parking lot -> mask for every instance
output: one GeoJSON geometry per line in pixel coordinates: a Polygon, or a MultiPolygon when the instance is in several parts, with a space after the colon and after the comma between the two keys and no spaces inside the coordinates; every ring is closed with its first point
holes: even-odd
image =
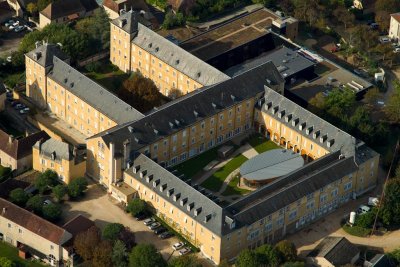
{"type": "Polygon", "coordinates": [[[0,57],[9,57],[12,52],[17,50],[18,46],[25,34],[26,34],[35,29],[34,24],[25,20],[21,18],[13,18],[7,21],[0,26],[4,31],[4,33],[0,40],[0,57]]]}
{"type": "Polygon", "coordinates": [[[135,234],[136,243],[151,243],[158,249],[167,261],[172,255],[177,256],[179,252],[175,252],[172,248],[172,245],[180,241],[175,236],[167,239],[161,239],[145,226],[143,221],[137,221],[131,216],[125,213],[100,185],[95,184],[91,184],[84,199],[74,202],[67,202],[63,207],[65,216],[64,223],[79,214],[83,215],[94,221],[96,225],[102,229],[107,223],[120,223],[130,228],[135,234]]]}

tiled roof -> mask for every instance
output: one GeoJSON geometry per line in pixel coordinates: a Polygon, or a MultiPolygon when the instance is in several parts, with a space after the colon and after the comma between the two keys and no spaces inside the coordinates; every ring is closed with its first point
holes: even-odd
{"type": "Polygon", "coordinates": [[[69,91],[93,107],[100,112],[104,114],[118,124],[137,120],[145,116],[144,115],[98,84],[81,73],[59,58],[55,56],[53,61],[54,65],[48,76],[60,84],[69,91]]]}
{"type": "Polygon", "coordinates": [[[63,159],[68,161],[72,160],[73,156],[73,147],[66,143],[52,138],[51,138],[44,142],[42,142],[38,141],[34,146],[40,150],[40,154],[42,154],[50,158],[54,155],[54,159],[58,161],[60,161],[63,159]]]}
{"type": "Polygon", "coordinates": [[[234,105],[239,101],[244,101],[264,92],[264,87],[267,79],[276,84],[284,81],[272,62],[268,62],[252,70],[215,85],[198,90],[162,106],[138,121],[112,128],[93,137],[103,136],[103,140],[108,144],[110,142],[122,142],[128,139],[136,139],[138,142],[131,142],[131,149],[136,151],[145,146],[173,133],[183,129],[198,121],[216,114],[222,110],[234,105]]]}
{"type": "Polygon", "coordinates": [[[314,250],[309,253],[307,257],[323,257],[328,261],[335,266],[342,266],[346,264],[353,263],[352,261],[360,252],[358,248],[347,240],[346,238],[342,237],[338,237],[328,236],[321,241],[314,250]]]}
{"type": "Polygon", "coordinates": [[[53,65],[53,61],[54,55],[62,60],[66,60],[70,57],[64,53],[60,48],[58,45],[45,43],[45,44],[39,46],[33,50],[27,53],[26,56],[38,63],[40,65],[44,67],[49,67],[53,65]]]}
{"type": "Polygon", "coordinates": [[[391,14],[391,18],[392,16],[399,24],[400,22],[400,12],[398,13],[391,14]]]}
{"type": "Polygon", "coordinates": [[[82,5],[81,0],[63,0],[61,1],[56,1],[49,4],[44,10],[40,11],[40,13],[49,19],[52,20],[70,15],[75,13],[84,12],[85,12],[85,7],[82,5]]]}
{"type": "Polygon", "coordinates": [[[72,234],[73,237],[77,236],[76,235],[89,229],[90,227],[95,226],[95,223],[91,220],[84,216],[80,214],[79,214],[72,219],[64,224],[62,227],[63,228],[67,231],[72,234]]]}
{"type": "Polygon", "coordinates": [[[199,191],[198,191],[170,172],[162,167],[160,165],[141,153],[135,160],[133,166],[126,171],[130,176],[144,184],[151,189],[157,194],[162,197],[184,213],[187,217],[192,218],[215,234],[221,234],[223,224],[222,221],[223,216],[221,207],[214,202],[199,191]],[[143,174],[141,178],[141,173],[143,174]]]}
{"type": "Polygon", "coordinates": [[[39,140],[45,140],[50,139],[46,132],[42,131],[35,133],[23,138],[19,139],[12,139],[10,143],[10,136],[6,133],[0,129],[0,150],[2,151],[14,159],[20,159],[25,157],[28,155],[32,154],[32,148],[35,143],[39,140]]]}
{"type": "Polygon", "coordinates": [[[151,26],[151,23],[140,15],[141,14],[135,11],[129,11],[124,13],[121,16],[116,19],[112,20],[111,23],[112,23],[120,28],[126,32],[130,34],[136,34],[138,30],[138,24],[141,25],[146,28],[151,26]]]}
{"type": "Polygon", "coordinates": [[[0,197],[0,216],[5,218],[26,229],[60,246],[71,238],[71,234],[64,229],[34,214],[0,197]]]}
{"type": "Polygon", "coordinates": [[[143,10],[147,12],[149,12],[149,8],[144,0],[104,0],[102,5],[118,13],[119,13],[121,9],[131,10],[143,10]]]}
{"type": "Polygon", "coordinates": [[[111,22],[118,27],[121,20],[126,20],[122,29],[127,32],[130,33],[138,32],[133,38],[132,42],[154,56],[196,81],[203,85],[210,85],[229,79],[229,77],[220,71],[168,40],[150,29],[137,20],[141,17],[135,12],[128,12],[111,22]]]}

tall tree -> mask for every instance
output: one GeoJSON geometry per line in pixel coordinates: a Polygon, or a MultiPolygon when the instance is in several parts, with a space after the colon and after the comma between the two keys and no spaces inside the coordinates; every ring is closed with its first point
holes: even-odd
{"type": "Polygon", "coordinates": [[[100,234],[100,230],[95,226],[93,226],[86,231],[78,234],[75,239],[74,241],[74,245],[73,245],[77,253],[86,261],[91,261],[93,257],[94,249],[100,242],[101,241],[100,234]]]}
{"type": "Polygon", "coordinates": [[[285,240],[281,240],[283,241],[278,242],[275,247],[277,251],[281,254],[282,260],[283,261],[293,261],[297,260],[297,250],[295,246],[292,242],[285,240]]]}
{"type": "Polygon", "coordinates": [[[93,254],[92,265],[98,267],[108,267],[112,266],[112,261],[111,257],[112,253],[112,247],[111,242],[107,240],[104,240],[97,244],[93,251],[93,254]]]}
{"type": "Polygon", "coordinates": [[[347,27],[351,26],[353,25],[355,21],[355,17],[354,14],[350,13],[344,6],[340,5],[333,11],[333,15],[337,18],[338,22],[344,23],[343,24],[346,31],[347,27]]]}
{"type": "Polygon", "coordinates": [[[112,262],[115,267],[126,267],[128,266],[128,262],[127,255],[128,257],[127,249],[124,243],[120,240],[116,240],[113,247],[112,254],[112,262]]]}
{"type": "Polygon", "coordinates": [[[393,92],[386,104],[385,111],[386,114],[389,119],[390,120],[395,123],[400,123],[400,82],[396,81],[393,85],[393,92]]]}
{"type": "Polygon", "coordinates": [[[138,245],[134,247],[129,255],[129,266],[131,267],[135,267],[139,266],[144,267],[162,267],[167,266],[167,264],[160,254],[152,244],[138,244],[138,245]]]}
{"type": "Polygon", "coordinates": [[[400,193],[400,179],[395,178],[388,181],[385,188],[384,196],[384,200],[382,206],[380,217],[381,217],[384,224],[389,225],[400,225],[400,197],[399,199],[400,193]]]}

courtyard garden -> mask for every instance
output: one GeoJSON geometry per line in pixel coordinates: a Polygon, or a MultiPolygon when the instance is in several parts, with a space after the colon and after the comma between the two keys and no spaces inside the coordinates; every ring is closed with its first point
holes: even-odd
{"type": "Polygon", "coordinates": [[[270,140],[268,140],[264,137],[260,135],[256,135],[248,140],[248,143],[260,154],[273,149],[280,148],[277,144],[270,140]]]}

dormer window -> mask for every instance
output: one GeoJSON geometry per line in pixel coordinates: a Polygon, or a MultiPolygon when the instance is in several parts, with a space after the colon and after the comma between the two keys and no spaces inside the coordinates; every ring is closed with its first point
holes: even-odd
{"type": "Polygon", "coordinates": [[[164,185],[161,185],[159,189],[161,191],[159,192],[163,192],[167,187],[167,184],[162,184],[164,185]]]}
{"type": "Polygon", "coordinates": [[[150,175],[146,177],[146,182],[149,183],[152,181],[153,177],[153,175],[150,175]]]}
{"type": "Polygon", "coordinates": [[[183,206],[184,206],[187,202],[188,199],[186,198],[182,199],[181,198],[180,205],[183,206]]]}
{"type": "Polygon", "coordinates": [[[292,122],[292,126],[296,126],[298,124],[299,120],[298,118],[294,119],[292,122]]]}
{"type": "Polygon", "coordinates": [[[274,114],[278,111],[279,107],[277,106],[275,106],[272,111],[272,114],[274,114]]]}
{"type": "Polygon", "coordinates": [[[206,223],[212,218],[211,214],[209,214],[205,216],[204,222],[206,223]]]}
{"type": "Polygon", "coordinates": [[[305,122],[299,125],[299,130],[303,130],[305,128],[306,124],[305,122]]]}
{"type": "Polygon", "coordinates": [[[173,200],[176,202],[180,197],[180,195],[182,194],[178,193],[173,196],[173,200]]]}
{"type": "Polygon", "coordinates": [[[327,142],[327,147],[329,147],[333,146],[334,142],[334,139],[332,139],[327,142]]]}
{"type": "Polygon", "coordinates": [[[313,138],[316,139],[319,135],[320,133],[319,129],[317,132],[316,130],[313,134],[313,138]]]}
{"type": "Polygon", "coordinates": [[[133,173],[137,173],[139,171],[140,167],[140,165],[136,165],[138,166],[133,167],[133,173]]]}
{"type": "Polygon", "coordinates": [[[272,102],[269,102],[265,104],[265,107],[267,110],[271,108],[272,104],[272,102]]]}
{"type": "Polygon", "coordinates": [[[169,197],[173,194],[174,190],[174,188],[172,188],[167,191],[167,196],[169,197]]]}
{"type": "Polygon", "coordinates": [[[312,125],[310,128],[309,126],[306,130],[306,134],[309,135],[312,131],[313,129],[312,125]]]}
{"type": "Polygon", "coordinates": [[[194,205],[194,202],[193,202],[187,205],[187,211],[189,211],[189,212],[193,209],[194,205]]]}
{"type": "Polygon", "coordinates": [[[284,116],[285,112],[283,109],[282,111],[278,113],[278,117],[281,118],[284,116]]]}
{"type": "Polygon", "coordinates": [[[285,117],[285,121],[288,122],[292,119],[292,114],[289,114],[285,117]]]}
{"type": "Polygon", "coordinates": [[[153,187],[157,187],[157,186],[160,182],[160,180],[158,179],[154,181],[153,182],[153,187]]]}
{"type": "Polygon", "coordinates": [[[195,208],[194,215],[197,216],[201,213],[202,209],[201,207],[196,209],[195,208]]]}
{"type": "Polygon", "coordinates": [[[147,173],[147,171],[145,170],[141,172],[140,173],[140,178],[144,178],[147,173]]]}
{"type": "Polygon", "coordinates": [[[324,141],[327,139],[327,135],[324,135],[320,137],[320,143],[326,142],[324,141]]]}

